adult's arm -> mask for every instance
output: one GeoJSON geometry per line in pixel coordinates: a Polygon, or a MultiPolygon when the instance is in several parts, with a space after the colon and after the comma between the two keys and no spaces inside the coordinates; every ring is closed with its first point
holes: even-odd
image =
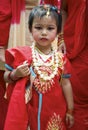
{"type": "Polygon", "coordinates": [[[61,4],[61,8],[62,20],[62,25],[61,32],[63,33],[64,24],[65,24],[68,14],[68,10],[67,7],[68,9],[67,2],[66,0],[62,0],[61,4]]]}
{"type": "Polygon", "coordinates": [[[62,18],[62,22],[61,31],[58,37],[59,37],[58,42],[58,50],[65,54],[66,52],[66,47],[63,39],[65,38],[63,38],[64,36],[63,37],[64,31],[64,25],[65,25],[68,14],[67,11],[68,13],[67,5],[67,1],[66,0],[62,0],[61,3],[61,10],[62,18]]]}

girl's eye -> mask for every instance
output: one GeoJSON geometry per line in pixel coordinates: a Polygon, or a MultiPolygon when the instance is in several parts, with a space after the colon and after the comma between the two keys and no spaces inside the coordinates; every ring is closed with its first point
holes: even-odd
{"type": "Polygon", "coordinates": [[[54,27],[49,27],[46,29],[50,30],[54,30],[54,27]]]}
{"type": "Polygon", "coordinates": [[[40,30],[43,28],[41,27],[35,27],[35,29],[40,30]]]}

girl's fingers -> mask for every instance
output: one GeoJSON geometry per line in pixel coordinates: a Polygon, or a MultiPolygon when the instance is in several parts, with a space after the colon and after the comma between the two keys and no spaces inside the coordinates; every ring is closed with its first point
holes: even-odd
{"type": "Polygon", "coordinates": [[[27,60],[22,63],[24,64],[28,64],[28,61],[27,60]]]}
{"type": "Polygon", "coordinates": [[[30,75],[30,73],[29,69],[23,72],[27,75],[30,75]]]}
{"type": "Polygon", "coordinates": [[[66,124],[70,123],[69,122],[68,116],[66,116],[66,124]]]}
{"type": "Polygon", "coordinates": [[[74,117],[72,115],[68,114],[66,114],[66,123],[70,129],[73,125],[74,123],[74,117]]]}

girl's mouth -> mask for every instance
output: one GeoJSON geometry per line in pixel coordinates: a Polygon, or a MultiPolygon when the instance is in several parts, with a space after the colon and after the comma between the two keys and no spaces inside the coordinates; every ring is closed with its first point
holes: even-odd
{"type": "Polygon", "coordinates": [[[41,41],[47,41],[49,39],[45,38],[41,38],[41,41]]]}

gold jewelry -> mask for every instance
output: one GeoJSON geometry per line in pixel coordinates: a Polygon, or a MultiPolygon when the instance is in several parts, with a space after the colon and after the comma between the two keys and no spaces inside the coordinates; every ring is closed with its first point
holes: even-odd
{"type": "Polygon", "coordinates": [[[63,32],[62,32],[58,34],[58,37],[63,36],[63,32]]]}
{"type": "Polygon", "coordinates": [[[58,46],[62,44],[64,41],[65,40],[62,40],[58,42],[58,46]]]}
{"type": "Polygon", "coordinates": [[[36,91],[43,93],[45,93],[51,89],[52,86],[53,88],[54,80],[54,79],[56,75],[60,77],[61,75],[61,70],[65,69],[63,67],[63,62],[64,64],[62,57],[63,56],[60,52],[59,54],[56,49],[52,48],[52,52],[50,56],[50,58],[47,54],[48,58],[47,61],[44,61],[38,51],[36,49],[34,44],[32,47],[32,55],[33,63],[32,63],[34,71],[36,74],[36,78],[35,78],[33,83],[36,91]]]}
{"type": "Polygon", "coordinates": [[[67,112],[68,113],[66,114],[73,115],[73,109],[68,109],[67,112]]]}
{"type": "MultiPolygon", "coordinates": [[[[55,75],[56,75],[58,71],[59,61],[58,54],[56,50],[53,52],[54,59],[53,63],[53,67],[51,68],[53,68],[53,72],[49,75],[42,73],[39,68],[40,63],[39,63],[37,58],[36,60],[36,54],[37,56],[35,49],[34,45],[33,47],[32,45],[32,53],[33,61],[33,65],[35,69],[42,80],[43,79],[45,81],[47,81],[53,79],[55,75]]],[[[42,65],[48,66],[47,63],[43,63],[42,65]]],[[[50,65],[51,65],[51,64],[50,63],[50,65]]]]}
{"type": "Polygon", "coordinates": [[[48,6],[47,10],[46,17],[49,17],[50,13],[50,8],[48,6]]]}

